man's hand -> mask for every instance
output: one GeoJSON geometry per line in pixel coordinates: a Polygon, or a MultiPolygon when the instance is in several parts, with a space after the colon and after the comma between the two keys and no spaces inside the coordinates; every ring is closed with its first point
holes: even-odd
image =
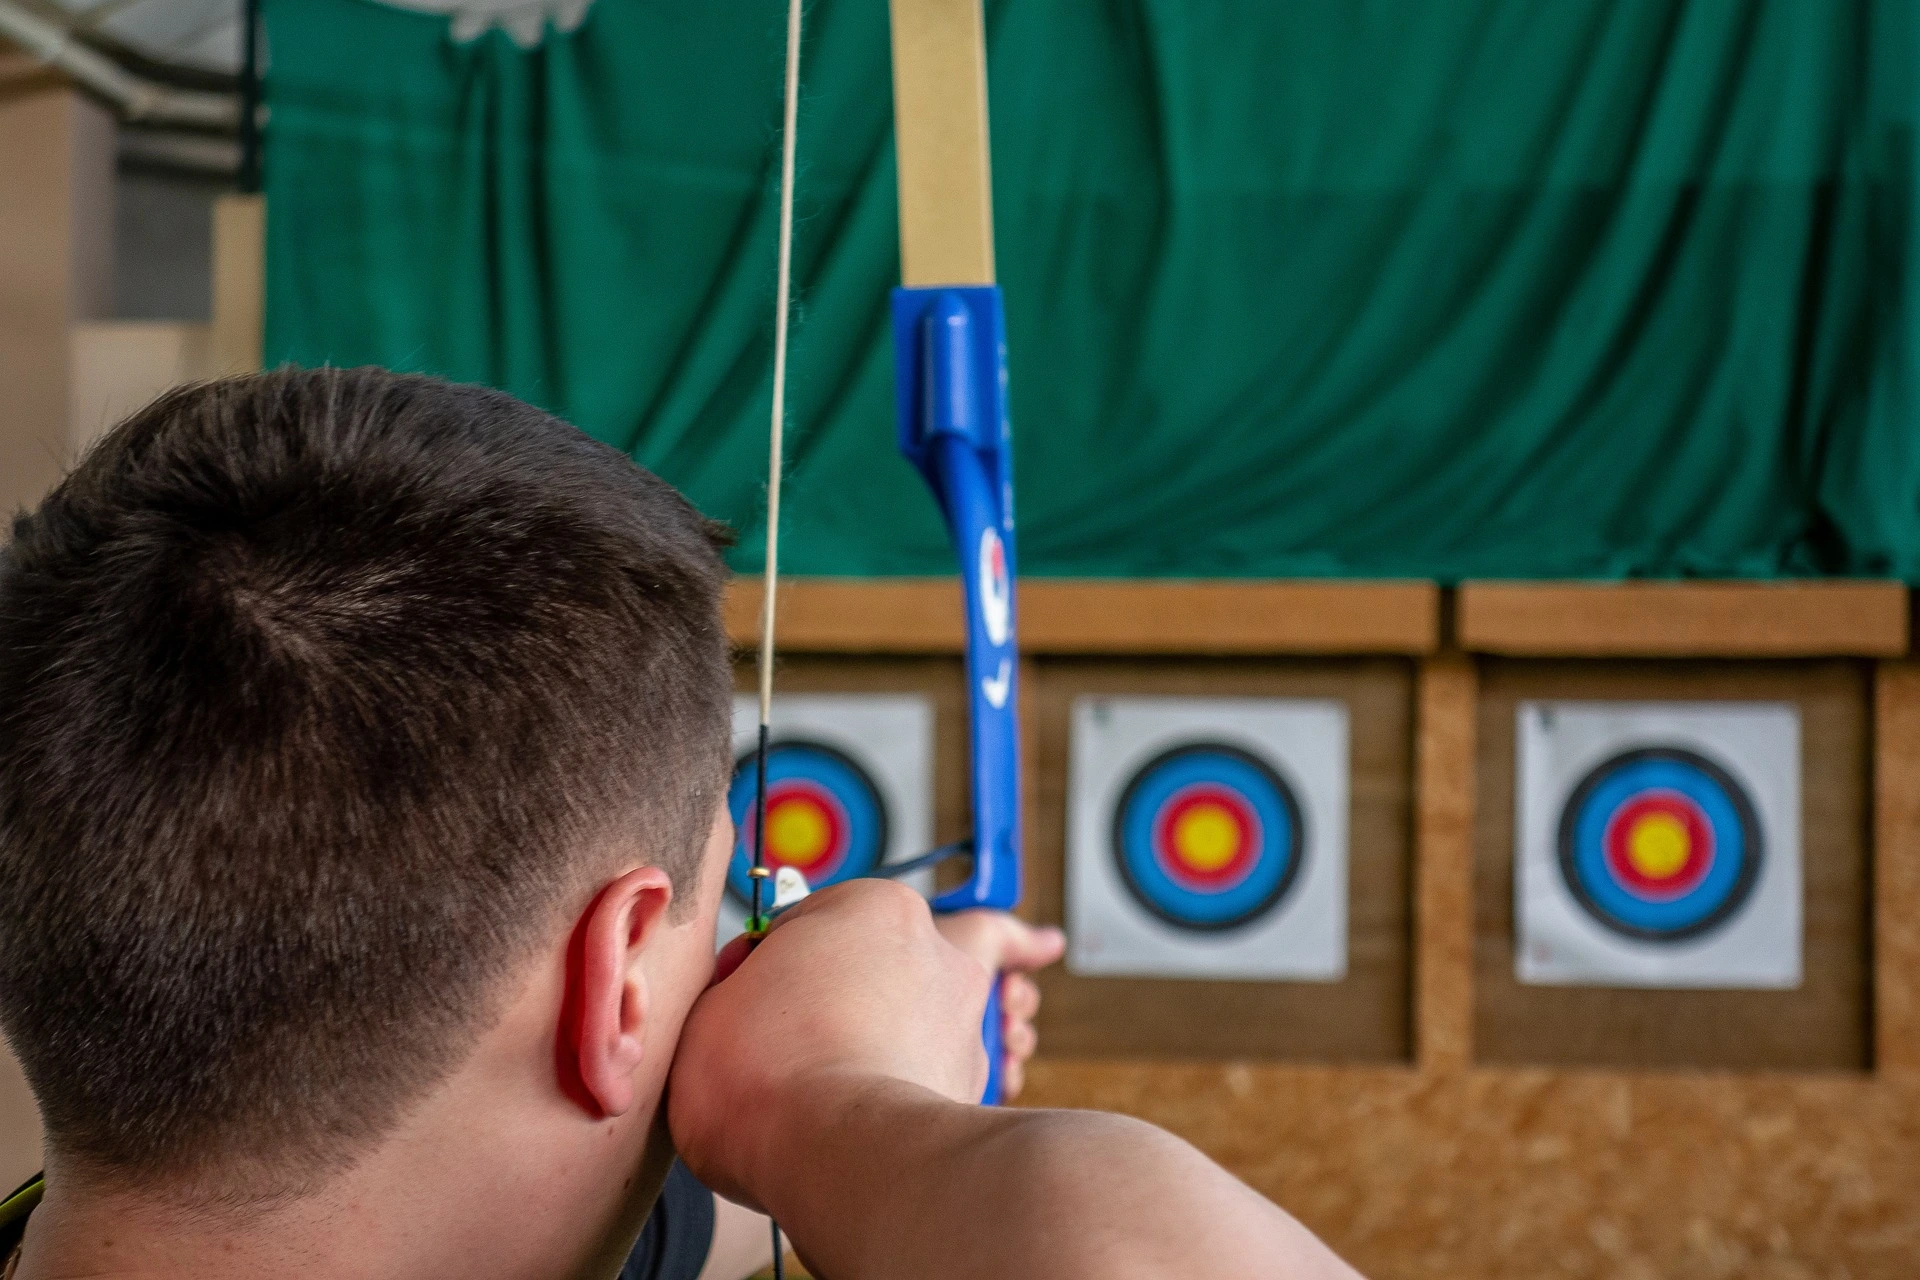
{"type": "MultiPolygon", "coordinates": [[[[1022,1090],[1025,1064],[1035,1052],[1038,1037],[1032,1022],[1041,1001],[1038,989],[1027,974],[1056,961],[1064,951],[1065,937],[1056,927],[1037,928],[998,911],[972,910],[936,917],[935,928],[950,943],[979,962],[984,970],[1001,974],[1004,1060],[1001,1073],[1004,1096],[1010,1100],[1022,1090]]],[[[767,1217],[729,1200],[717,1197],[713,1240],[699,1280],[736,1280],[764,1271],[771,1263],[767,1217]]],[[[723,976],[734,971],[749,952],[744,938],[726,949],[716,970],[723,976]]]]}
{"type": "Polygon", "coordinates": [[[1041,1003],[1039,989],[1028,975],[1059,960],[1065,949],[1065,936],[1057,927],[1036,927],[1005,913],[988,910],[969,910],[936,918],[936,927],[945,939],[1001,977],[1004,1060],[1002,1064],[1002,1094],[1006,1101],[1015,1100],[1024,1088],[1024,1066],[1037,1048],[1037,1034],[1033,1021],[1041,1003]]]}
{"type": "Polygon", "coordinates": [[[704,1183],[725,1196],[759,1208],[749,1188],[769,1159],[766,1119],[825,1080],[900,1081],[956,1101],[976,1101],[985,1083],[987,1065],[978,1030],[990,986],[989,968],[1003,964],[1004,956],[988,945],[976,960],[940,936],[925,900],[903,885],[875,879],[857,879],[821,890],[784,914],[750,956],[731,946],[721,957],[718,980],[694,1006],[677,1049],[668,1088],[669,1124],[682,1158],[704,1183]]]}
{"type": "MultiPolygon", "coordinates": [[[[826,888],[785,914],[751,955],[730,947],[718,967],[724,975],[693,1008],[672,1067],[667,1118],[684,1160],[707,1185],[733,1201],[775,1213],[811,1271],[852,1280],[906,1276],[943,1280],[1030,1275],[1278,1276],[1354,1280],[1354,1273],[1294,1221],[1173,1136],[1131,1119],[1094,1113],[975,1106],[986,1072],[978,1029],[991,977],[1044,964],[1059,953],[1059,937],[989,912],[947,924],[967,950],[941,936],[923,899],[897,884],[865,878],[826,888]]],[[[1017,1039],[1030,1052],[1032,999],[1015,983],[1017,1039]]]]}

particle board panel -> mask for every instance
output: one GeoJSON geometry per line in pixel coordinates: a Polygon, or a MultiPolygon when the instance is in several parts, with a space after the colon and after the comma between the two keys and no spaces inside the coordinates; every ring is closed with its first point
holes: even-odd
{"type": "Polygon", "coordinates": [[[1661,1276],[1694,1280],[1912,1280],[1920,1242],[1920,1077],[1709,1072],[1648,1074],[1484,1068],[1453,1074],[1382,1068],[1041,1059],[1032,1066],[1023,1105],[1104,1108],[1135,1115],[1183,1136],[1303,1221],[1372,1280],[1658,1280],[1661,1276]]]}
{"type": "Polygon", "coordinates": [[[1467,582],[1458,589],[1457,618],[1460,646],[1475,652],[1520,656],[1649,657],[1746,657],[1893,656],[1906,653],[1909,642],[1908,596],[1898,582],[1824,580],[1759,582],[1467,582]]]}
{"type": "Polygon", "coordinates": [[[1044,1001],[1038,1025],[1045,1053],[1063,1056],[1400,1062],[1410,1058],[1410,880],[1413,666],[1407,661],[1375,658],[1340,661],[1274,660],[1039,660],[1027,685],[1032,784],[1027,807],[1027,906],[1033,919],[1058,924],[1064,915],[1065,820],[1071,702],[1082,694],[1162,696],[1297,696],[1344,699],[1351,714],[1350,916],[1348,975],[1333,983],[1078,977],[1057,966],[1039,976],[1044,1001]]]}
{"type": "MultiPolygon", "coordinates": [[[[1017,594],[1022,652],[1035,655],[1149,655],[1426,654],[1438,647],[1439,589],[1426,582],[1201,581],[1022,579],[1017,594]]],[[[871,579],[786,577],[779,585],[779,636],[781,649],[858,653],[958,653],[964,648],[964,613],[957,577],[871,579]]],[[[733,583],[727,602],[727,628],[736,645],[756,643],[763,590],[759,578],[740,578],[733,583]]]]}
{"type": "Polygon", "coordinates": [[[1490,659],[1482,665],[1478,720],[1475,894],[1475,1056],[1480,1062],[1678,1069],[1862,1070],[1870,1066],[1869,873],[1870,667],[1842,660],[1765,663],[1616,662],[1603,664],[1490,659]],[[1661,990],[1522,985],[1514,975],[1513,833],[1515,804],[1514,716],[1516,703],[1526,698],[1693,700],[1758,699],[1794,702],[1802,717],[1804,980],[1800,988],[1787,991],[1661,990]]]}

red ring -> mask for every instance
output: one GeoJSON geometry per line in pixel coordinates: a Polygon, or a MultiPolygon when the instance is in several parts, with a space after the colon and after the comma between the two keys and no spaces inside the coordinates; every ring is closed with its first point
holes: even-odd
{"type": "Polygon", "coordinates": [[[1192,892],[1219,893],[1243,881],[1253,870],[1261,856],[1263,840],[1259,816],[1251,804],[1237,790],[1217,783],[1200,782],[1178,789],[1164,801],[1152,824],[1153,854],[1160,867],[1177,885],[1192,892]],[[1239,832],[1239,846],[1230,860],[1211,870],[1196,869],[1184,860],[1173,847],[1172,833],[1180,818],[1194,807],[1207,803],[1227,810],[1239,832]]]}
{"type": "Polygon", "coordinates": [[[1698,805],[1682,793],[1664,788],[1642,792],[1621,803],[1609,817],[1602,838],[1607,867],[1623,888],[1641,898],[1660,902],[1676,899],[1695,889],[1706,878],[1714,862],[1715,843],[1711,823],[1698,805]],[[1672,876],[1649,877],[1633,864],[1626,845],[1634,825],[1643,818],[1659,813],[1679,820],[1687,832],[1688,842],[1687,858],[1672,876]]]}
{"type": "MultiPolygon", "coordinates": [[[[839,870],[848,852],[850,822],[844,806],[830,788],[810,779],[787,778],[769,785],[767,808],[769,827],[777,809],[784,804],[799,802],[813,806],[826,818],[828,835],[824,851],[809,863],[784,857],[778,850],[768,847],[766,863],[772,867],[791,866],[802,872],[813,886],[823,883],[839,870]]],[[[748,856],[752,856],[752,831],[747,831],[745,839],[748,856]]]]}

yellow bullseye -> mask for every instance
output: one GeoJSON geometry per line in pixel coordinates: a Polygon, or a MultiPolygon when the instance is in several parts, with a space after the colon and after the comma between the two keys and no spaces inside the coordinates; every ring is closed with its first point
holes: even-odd
{"type": "Polygon", "coordinates": [[[817,861],[827,853],[832,831],[826,815],[816,804],[790,800],[773,806],[767,816],[767,842],[770,855],[783,863],[805,866],[817,861]]]}
{"type": "Polygon", "coordinates": [[[1667,879],[1678,873],[1686,864],[1691,853],[1691,839],[1685,824],[1677,817],[1664,813],[1653,813],[1641,817],[1628,833],[1627,850],[1628,860],[1638,873],[1651,880],[1667,879]]]}
{"type": "Polygon", "coordinates": [[[1180,859],[1195,870],[1206,872],[1216,871],[1228,865],[1240,851],[1242,832],[1233,814],[1224,805],[1202,802],[1191,806],[1177,818],[1170,834],[1173,847],[1180,859]]]}

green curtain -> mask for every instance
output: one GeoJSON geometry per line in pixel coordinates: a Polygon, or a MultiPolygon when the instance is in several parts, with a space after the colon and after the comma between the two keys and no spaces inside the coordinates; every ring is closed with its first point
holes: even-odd
{"type": "MultiPolygon", "coordinates": [[[[1023,573],[1044,575],[1546,577],[1892,574],[1920,581],[1920,451],[1915,438],[1914,30],[1911,0],[1028,0],[988,4],[996,233],[1008,311],[1023,573]]],[[[357,0],[268,0],[268,359],[417,368],[506,387],[629,451],[742,532],[739,568],[758,568],[769,388],[782,3],[598,0],[582,30],[524,52],[500,33],[456,46],[445,21],[357,0]]],[[[804,50],[786,568],[808,574],[944,574],[951,557],[928,494],[894,451],[886,303],[898,269],[886,10],[880,0],[816,0],[804,50]]]]}

